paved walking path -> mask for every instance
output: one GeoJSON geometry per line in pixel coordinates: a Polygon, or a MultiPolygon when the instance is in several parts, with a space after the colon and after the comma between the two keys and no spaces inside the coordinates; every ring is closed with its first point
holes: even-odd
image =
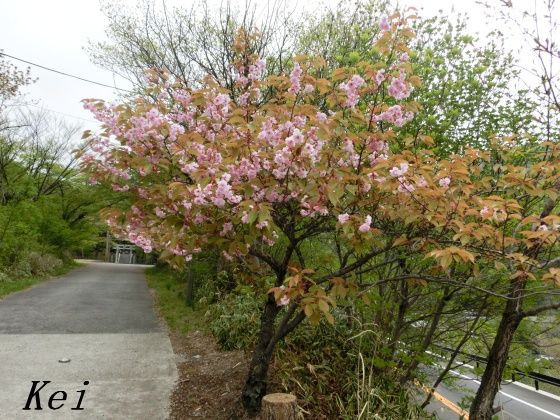
{"type": "MultiPolygon", "coordinates": [[[[169,338],[159,325],[153,311],[152,300],[144,278],[144,266],[97,263],[92,262],[65,275],[0,300],[0,419],[163,419],[167,418],[169,397],[177,377],[177,371],[169,338]],[[42,410],[23,410],[30,393],[33,381],[40,381],[36,388],[51,380],[38,394],[42,410]],[[62,392],[54,396],[52,407],[65,404],[57,410],[49,409],[49,398],[56,391],[64,391],[67,395],[66,401],[62,392]],[[81,410],[74,410],[82,394],[81,410]],[[59,363],[64,358],[70,359],[69,363],[59,363]]],[[[30,406],[35,409],[38,398],[33,398],[30,406]]]]}

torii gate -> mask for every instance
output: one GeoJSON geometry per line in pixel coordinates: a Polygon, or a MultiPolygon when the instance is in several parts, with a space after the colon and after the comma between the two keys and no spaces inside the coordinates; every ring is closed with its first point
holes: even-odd
{"type": "Polygon", "coordinates": [[[116,244],[113,248],[115,251],[115,258],[114,262],[124,264],[134,264],[136,260],[136,256],[134,251],[135,247],[134,245],[124,244],[116,244]]]}

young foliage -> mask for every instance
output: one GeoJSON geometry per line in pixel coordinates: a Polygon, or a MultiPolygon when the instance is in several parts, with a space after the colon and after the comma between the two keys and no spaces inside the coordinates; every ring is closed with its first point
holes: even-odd
{"type": "MultiPolygon", "coordinates": [[[[558,199],[558,144],[551,142],[533,143],[514,137],[490,140],[484,149],[462,147],[455,153],[441,154],[431,137],[422,135],[400,144],[395,131],[413,120],[422,105],[409,99],[421,82],[413,73],[409,44],[415,35],[407,22],[415,17],[396,13],[381,20],[375,44],[376,60],[359,60],[331,70],[323,58],[294,56],[291,71],[261,78],[266,62],[251,51],[257,35],[241,31],[235,41],[235,57],[229,65],[235,77],[235,86],[226,89],[210,75],[195,89],[157,71],[151,72],[149,93],[129,103],[110,105],[95,99],[84,103],[106,127],[100,135],[89,134],[93,149],[81,157],[94,182],[103,182],[132,200],[128,210],[110,209],[103,214],[114,231],[149,252],[155,250],[174,266],[183,266],[196,254],[208,250],[219,251],[225,261],[243,268],[244,280],[265,298],[260,331],[242,398],[248,410],[256,409],[266,391],[266,375],[275,344],[305,320],[334,322],[332,311],[340,300],[370,304],[366,292],[375,282],[398,285],[401,292],[434,284],[443,286],[431,324],[418,348],[422,354],[431,342],[444,309],[458,287],[505,298],[508,293],[521,297],[529,281],[556,283],[558,220],[550,214],[558,199]],[[319,236],[334,246],[336,256],[328,265],[304,256],[301,249],[319,236]],[[385,266],[391,268],[378,276],[363,276],[385,266]]],[[[402,359],[390,366],[402,368],[407,381],[420,361],[402,359]]],[[[396,324],[390,350],[395,355],[403,327],[396,324]]]]}

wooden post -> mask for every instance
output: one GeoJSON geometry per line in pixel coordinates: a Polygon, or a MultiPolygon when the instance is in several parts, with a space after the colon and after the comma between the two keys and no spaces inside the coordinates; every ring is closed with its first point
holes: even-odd
{"type": "Polygon", "coordinates": [[[189,264],[185,271],[185,276],[186,282],[184,294],[185,300],[188,307],[193,307],[194,301],[194,274],[191,266],[189,264]]]}
{"type": "Polygon", "coordinates": [[[269,394],[263,397],[261,415],[263,420],[297,420],[297,403],[296,398],[293,394],[277,393],[269,394]]]}
{"type": "Polygon", "coordinates": [[[105,262],[110,262],[111,250],[111,242],[109,229],[107,228],[106,234],[105,245],[105,262]]]}

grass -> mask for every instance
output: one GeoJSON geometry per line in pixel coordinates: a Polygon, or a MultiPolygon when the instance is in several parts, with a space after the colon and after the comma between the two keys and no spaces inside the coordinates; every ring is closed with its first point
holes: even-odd
{"type": "Polygon", "coordinates": [[[184,295],[185,283],[174,271],[169,268],[150,267],[146,271],[148,286],[155,291],[155,297],[156,303],[160,310],[169,327],[172,331],[184,334],[194,330],[209,332],[204,314],[206,308],[189,307],[186,303],[184,295]]]}
{"type": "Polygon", "coordinates": [[[72,261],[67,263],[56,269],[51,274],[40,276],[26,277],[24,278],[0,282],[0,298],[1,298],[10,294],[16,292],[26,289],[36,284],[55,277],[60,276],[81,265],[82,264],[72,261]]]}

